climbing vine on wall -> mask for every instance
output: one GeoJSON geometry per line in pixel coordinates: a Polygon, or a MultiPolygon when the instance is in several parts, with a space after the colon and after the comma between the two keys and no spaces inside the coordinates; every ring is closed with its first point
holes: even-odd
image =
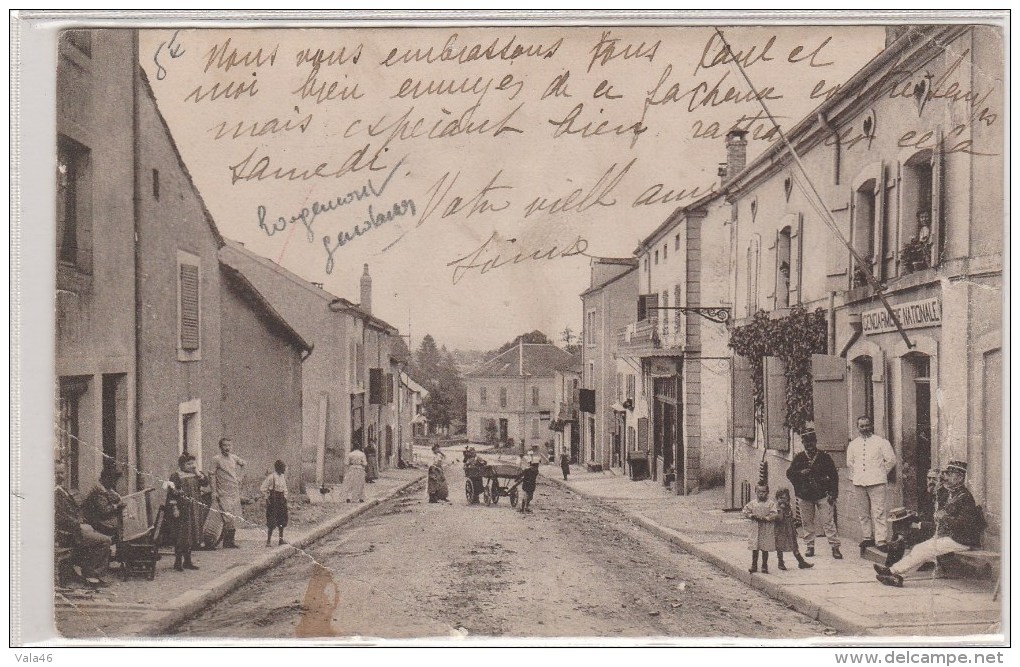
{"type": "Polygon", "coordinates": [[[754,402],[755,418],[758,423],[764,422],[765,403],[764,388],[764,357],[771,356],[781,358],[785,364],[786,390],[786,415],[784,426],[799,432],[813,417],[811,354],[824,354],[827,349],[827,323],[824,310],[820,308],[810,313],[799,305],[793,307],[788,316],[774,320],[764,311],[758,311],[747,325],[736,327],[731,331],[729,346],[736,352],[750,361],[754,383],[754,402]]]}

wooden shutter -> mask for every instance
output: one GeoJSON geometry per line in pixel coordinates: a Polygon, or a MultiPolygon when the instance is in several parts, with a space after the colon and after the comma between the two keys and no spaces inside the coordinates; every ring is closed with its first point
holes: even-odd
{"type": "Polygon", "coordinates": [[[595,389],[579,389],[579,407],[580,411],[585,413],[594,414],[596,410],[595,389]]]}
{"type": "Polygon", "coordinates": [[[647,317],[647,305],[646,298],[643,294],[638,297],[637,310],[637,321],[644,321],[647,317]]]}
{"type": "Polygon", "coordinates": [[[199,298],[199,267],[195,265],[182,263],[180,267],[180,343],[183,350],[195,351],[199,349],[200,341],[199,298]]]}
{"type": "Polygon", "coordinates": [[[754,399],[754,383],[753,372],[750,360],[744,356],[734,355],[731,368],[732,421],[734,437],[754,439],[756,429],[754,399]]]}
{"type": "Polygon", "coordinates": [[[369,368],[369,403],[373,405],[383,404],[385,401],[385,393],[383,373],[381,368],[369,368]]]}
{"type": "Polygon", "coordinates": [[[816,354],[812,356],[813,400],[813,414],[818,448],[827,451],[844,451],[849,440],[849,431],[846,360],[842,357],[816,354]]]}
{"type": "Polygon", "coordinates": [[[932,155],[932,190],[931,194],[932,208],[931,213],[932,237],[932,251],[931,266],[936,268],[941,262],[946,240],[946,224],[943,207],[944,159],[943,130],[939,126],[936,131],[936,142],[932,155]]]}
{"type": "Polygon", "coordinates": [[[874,276],[880,281],[884,279],[883,270],[885,251],[884,245],[886,184],[885,177],[885,161],[879,163],[878,171],[875,182],[874,208],[873,255],[871,269],[874,276]]]}
{"type": "Polygon", "coordinates": [[[773,288],[771,294],[767,297],[770,310],[774,310],[777,306],[777,301],[779,266],[780,261],[778,252],[779,248],[779,238],[782,231],[777,231],[774,240],[773,245],[769,248],[774,259],[774,272],[772,284],[773,288]]]}
{"type": "Polygon", "coordinates": [[[851,188],[849,195],[849,217],[850,223],[849,228],[848,241],[849,247],[852,251],[848,250],[847,277],[847,285],[848,289],[852,289],[854,285],[854,275],[856,266],[856,262],[854,258],[854,251],[856,251],[856,232],[855,234],[857,209],[856,204],[856,191],[851,188]]]}
{"type": "Polygon", "coordinates": [[[394,374],[388,372],[385,376],[385,404],[391,404],[394,402],[394,374]]]}
{"type": "Polygon", "coordinates": [[[798,215],[798,220],[796,225],[791,231],[791,262],[789,292],[790,290],[789,304],[792,306],[801,303],[802,299],[802,292],[801,288],[802,282],[803,248],[804,224],[804,217],[802,213],[798,215]]]}
{"type": "MultiPolygon", "coordinates": [[[[674,306],[679,307],[683,304],[682,289],[681,283],[674,286],[674,306]]],[[[675,332],[679,335],[682,330],[683,319],[684,315],[679,309],[675,313],[675,332]]]]}
{"type": "Polygon", "coordinates": [[[767,449],[783,451],[789,451],[789,431],[785,425],[786,411],[786,388],[785,365],[779,357],[765,357],[764,371],[765,379],[765,423],[766,445],[767,449]]]}

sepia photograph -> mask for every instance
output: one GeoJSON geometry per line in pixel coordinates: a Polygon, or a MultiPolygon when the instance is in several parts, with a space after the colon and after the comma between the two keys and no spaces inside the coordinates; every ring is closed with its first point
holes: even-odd
{"type": "Polygon", "coordinates": [[[18,178],[41,197],[15,211],[24,275],[42,301],[41,336],[20,336],[20,347],[45,361],[38,400],[11,401],[45,421],[42,442],[12,431],[12,568],[49,588],[11,605],[42,605],[53,624],[49,637],[15,630],[11,645],[246,645],[627,646],[1004,646],[1009,633],[1009,475],[1004,382],[1008,13],[845,14],[490,12],[457,19],[412,12],[132,17],[24,12],[11,25],[52,85],[21,75],[14,136],[26,161],[18,178]]]}

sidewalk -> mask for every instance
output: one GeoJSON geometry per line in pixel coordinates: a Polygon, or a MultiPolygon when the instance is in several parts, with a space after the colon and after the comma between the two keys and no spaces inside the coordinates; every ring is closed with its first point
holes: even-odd
{"type": "Polygon", "coordinates": [[[843,541],[844,560],[833,560],[824,537],[816,541],[815,567],[799,571],[791,554],[786,572],[775,569],[769,574],[749,574],[750,554],[746,546],[747,522],[739,513],[722,511],[729,506],[729,497],[721,487],[686,497],[673,496],[658,483],[649,480],[634,482],[627,477],[606,472],[590,473],[575,465],[565,483],[558,466],[543,466],[542,475],[549,481],[566,486],[585,497],[615,506],[640,525],[779,601],[848,635],[884,637],[926,636],[930,637],[977,636],[988,638],[1002,634],[1002,597],[993,602],[993,582],[975,580],[934,578],[932,571],[906,575],[904,588],[885,587],[876,580],[872,562],[859,558],[856,545],[843,541]]]}
{"type": "Polygon", "coordinates": [[[86,589],[59,589],[55,598],[55,616],[58,633],[67,638],[134,638],[159,636],[282,561],[368,510],[413,485],[426,476],[425,469],[391,469],[382,471],[375,483],[366,485],[366,503],[304,505],[284,534],[289,544],[265,547],[266,532],[261,526],[238,530],[236,540],[241,548],[193,552],[193,557],[200,570],[180,573],[173,570],[173,556],[164,554],[158,564],[154,582],[138,576],[123,582],[116,567],[109,574],[110,587],[94,591],[86,589]]]}

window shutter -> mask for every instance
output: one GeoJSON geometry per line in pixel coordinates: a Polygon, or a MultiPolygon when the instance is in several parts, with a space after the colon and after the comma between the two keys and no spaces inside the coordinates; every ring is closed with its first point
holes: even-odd
{"type": "Polygon", "coordinates": [[[799,213],[796,227],[792,230],[791,245],[791,254],[790,287],[789,285],[790,295],[789,302],[791,306],[802,303],[802,281],[804,218],[803,213],[799,213]]]}
{"type": "Polygon", "coordinates": [[[369,368],[369,403],[373,405],[383,404],[385,400],[383,381],[383,374],[381,368],[369,368]]]}
{"type": "Polygon", "coordinates": [[[646,298],[643,294],[638,297],[638,304],[637,321],[644,321],[647,317],[647,307],[646,298]]]}
{"type": "Polygon", "coordinates": [[[732,392],[732,416],[734,432],[734,437],[754,439],[756,428],[755,419],[753,370],[749,359],[735,354],[731,368],[732,392]]]}
{"type": "MultiPolygon", "coordinates": [[[[849,196],[849,214],[850,220],[848,240],[849,248],[856,250],[855,244],[856,236],[855,232],[857,208],[856,205],[856,192],[851,188],[849,196]]],[[[856,264],[853,252],[848,250],[847,259],[847,286],[849,290],[853,288],[854,275],[856,264]]]]}
{"type": "MultiPolygon", "coordinates": [[[[683,301],[682,296],[682,285],[678,284],[674,286],[674,306],[679,307],[681,306],[683,301]]],[[[684,314],[681,311],[677,310],[674,318],[675,324],[675,330],[678,335],[682,330],[682,326],[684,314]]]]}
{"type": "Polygon", "coordinates": [[[843,451],[847,447],[849,439],[849,425],[846,377],[847,373],[846,360],[841,357],[817,354],[812,355],[813,402],[814,427],[816,432],[818,449],[829,451],[843,451]]]}
{"type": "Polygon", "coordinates": [[[774,272],[772,284],[773,288],[772,292],[767,298],[769,308],[774,310],[777,305],[777,297],[779,273],[779,263],[780,263],[778,250],[779,246],[780,231],[777,231],[774,240],[773,244],[769,249],[774,257],[774,272]]]}
{"type": "Polygon", "coordinates": [[[941,262],[946,240],[946,224],[944,218],[943,204],[944,162],[943,130],[940,125],[936,132],[936,142],[932,156],[932,209],[931,213],[932,223],[932,256],[931,263],[933,267],[938,266],[941,262]]]}
{"type": "Polygon", "coordinates": [[[781,451],[789,451],[789,434],[788,429],[785,425],[786,411],[786,388],[785,365],[779,357],[765,357],[764,371],[765,379],[765,420],[766,448],[781,451]]]}
{"type": "Polygon", "coordinates": [[[579,389],[579,407],[580,411],[585,413],[594,414],[596,410],[595,391],[594,389],[579,389]]]}
{"type": "Polygon", "coordinates": [[[199,319],[199,266],[181,263],[180,268],[180,343],[182,349],[191,351],[198,350],[200,342],[199,319]]]}
{"type": "Polygon", "coordinates": [[[385,404],[391,404],[394,402],[394,374],[389,373],[385,375],[385,404]]]}
{"type": "Polygon", "coordinates": [[[880,281],[884,279],[883,270],[885,251],[884,245],[885,229],[885,201],[886,195],[885,164],[883,160],[879,165],[875,183],[874,210],[874,234],[872,263],[870,268],[874,276],[880,281]]]}

